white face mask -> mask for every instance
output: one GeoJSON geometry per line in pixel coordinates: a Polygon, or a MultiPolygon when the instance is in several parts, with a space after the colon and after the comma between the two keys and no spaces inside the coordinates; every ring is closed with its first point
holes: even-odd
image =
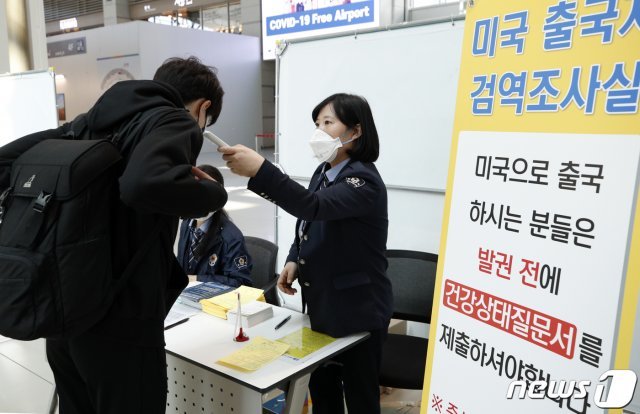
{"type": "Polygon", "coordinates": [[[314,132],[309,142],[309,144],[315,156],[319,162],[332,162],[336,157],[339,148],[355,139],[355,137],[343,143],[339,137],[334,138],[322,130],[317,128],[314,132]]]}

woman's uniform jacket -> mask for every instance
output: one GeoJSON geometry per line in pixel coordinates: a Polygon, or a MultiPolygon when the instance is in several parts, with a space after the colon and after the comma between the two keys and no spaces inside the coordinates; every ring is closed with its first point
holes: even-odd
{"type": "Polygon", "coordinates": [[[248,188],[298,218],[295,238],[286,261],[298,262],[298,278],[302,291],[303,306],[307,307],[312,329],[336,337],[340,337],[357,332],[387,328],[392,312],[393,302],[391,281],[386,276],[387,261],[385,256],[388,224],[386,188],[374,164],[350,160],[333,181],[325,188],[320,188],[324,163],[317,168],[307,190],[266,160],[255,176],[249,180],[248,188]]]}

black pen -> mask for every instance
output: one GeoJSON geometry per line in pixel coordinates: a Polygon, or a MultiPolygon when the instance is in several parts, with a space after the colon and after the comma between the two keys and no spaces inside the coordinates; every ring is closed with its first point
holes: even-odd
{"type": "Polygon", "coordinates": [[[170,329],[171,328],[188,321],[189,319],[188,317],[173,323],[172,324],[165,327],[164,330],[170,329]]]}
{"type": "Polygon", "coordinates": [[[291,319],[291,315],[289,315],[276,325],[274,329],[277,330],[280,328],[287,322],[291,319]]]}

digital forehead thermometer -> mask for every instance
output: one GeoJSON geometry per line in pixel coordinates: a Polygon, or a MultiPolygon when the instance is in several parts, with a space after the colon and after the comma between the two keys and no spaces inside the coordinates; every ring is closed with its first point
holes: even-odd
{"type": "Polygon", "coordinates": [[[219,147],[228,146],[229,146],[227,143],[217,136],[211,132],[206,130],[203,134],[204,137],[219,147]]]}

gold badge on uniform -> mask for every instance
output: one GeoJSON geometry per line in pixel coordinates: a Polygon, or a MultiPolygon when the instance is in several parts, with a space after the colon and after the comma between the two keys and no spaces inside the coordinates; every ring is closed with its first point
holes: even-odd
{"type": "Polygon", "coordinates": [[[243,256],[236,257],[234,260],[234,263],[238,269],[239,269],[243,268],[247,266],[247,257],[243,255],[243,256]]]}
{"type": "Polygon", "coordinates": [[[218,258],[216,254],[214,254],[210,256],[209,261],[209,266],[211,267],[215,266],[216,263],[218,258]]]}

